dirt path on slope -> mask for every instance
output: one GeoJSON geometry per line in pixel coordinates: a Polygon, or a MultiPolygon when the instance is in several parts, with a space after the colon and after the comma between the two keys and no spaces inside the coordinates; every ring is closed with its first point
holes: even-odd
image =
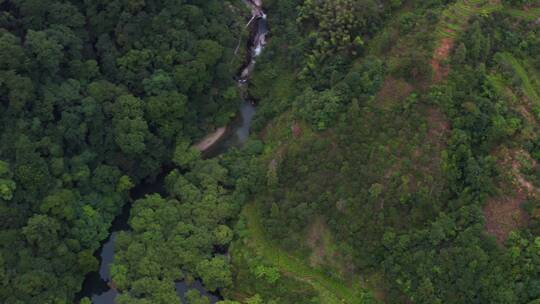
{"type": "Polygon", "coordinates": [[[440,40],[439,45],[435,51],[433,57],[431,61],[431,65],[433,70],[433,82],[438,83],[446,79],[449,73],[450,69],[449,65],[445,64],[450,55],[450,53],[454,45],[454,38],[444,38],[440,40]]]}

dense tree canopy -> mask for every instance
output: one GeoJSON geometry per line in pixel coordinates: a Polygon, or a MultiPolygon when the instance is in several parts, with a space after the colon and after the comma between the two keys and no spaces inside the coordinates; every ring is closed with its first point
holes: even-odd
{"type": "Polygon", "coordinates": [[[110,233],[111,223],[123,210],[129,210],[128,229],[115,233],[114,260],[110,267],[110,288],[118,291],[117,304],[175,303],[206,304],[219,295],[222,304],[333,303],[537,303],[540,299],[540,45],[538,2],[527,0],[484,1],[480,0],[272,0],[262,1],[270,26],[269,41],[246,85],[239,90],[233,78],[245,63],[251,40],[246,41],[250,11],[242,0],[0,0],[0,303],[91,303],[90,298],[76,299],[86,274],[100,269],[96,252],[110,233]],[[217,153],[201,152],[192,144],[218,128],[228,125],[226,136],[234,136],[241,119],[233,120],[243,97],[258,105],[249,140],[236,148],[226,140],[217,153]],[[203,284],[180,295],[176,287],[203,284]],[[159,188],[141,191],[150,184],[159,188]]]}
{"type": "MultiPolygon", "coordinates": [[[[173,152],[180,143],[190,143],[212,129],[227,123],[239,102],[232,77],[240,61],[232,56],[240,33],[243,7],[239,1],[54,1],[11,0],[0,2],[0,230],[0,303],[70,303],[80,288],[85,274],[97,269],[97,261],[93,254],[107,235],[112,220],[129,200],[129,190],[136,184],[159,173],[163,164],[172,163],[173,152]]],[[[229,242],[230,232],[220,230],[220,243],[229,242]]],[[[219,276],[210,279],[220,283],[219,276]]]]}

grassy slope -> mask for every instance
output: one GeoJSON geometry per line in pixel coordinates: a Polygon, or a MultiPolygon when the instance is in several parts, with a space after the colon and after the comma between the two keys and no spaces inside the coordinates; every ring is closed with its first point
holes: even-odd
{"type": "MultiPolygon", "coordinates": [[[[266,238],[260,219],[256,204],[250,204],[244,209],[243,214],[247,220],[251,245],[255,248],[257,255],[263,257],[266,261],[279,268],[281,272],[303,281],[309,282],[319,294],[322,303],[364,303],[363,299],[372,298],[362,286],[349,287],[345,282],[331,278],[320,270],[310,267],[309,260],[296,253],[292,253],[284,250],[266,238]]],[[[295,77],[291,74],[286,74],[276,78],[274,68],[266,67],[261,74],[255,75],[250,92],[257,98],[271,97],[281,99],[287,99],[291,93],[291,86],[295,77]],[[268,86],[269,80],[273,85],[268,86]]],[[[277,150],[301,144],[301,141],[294,140],[290,130],[290,125],[292,118],[288,110],[270,123],[265,131],[265,152],[263,158],[269,163],[276,155],[277,150]]],[[[306,124],[299,122],[301,126],[303,139],[316,136],[306,124]]],[[[399,13],[405,13],[411,9],[404,9],[399,13]]],[[[371,43],[370,49],[372,50],[375,43],[371,43]]]]}
{"type": "Polygon", "coordinates": [[[532,102],[538,104],[540,103],[540,97],[533,84],[535,75],[534,73],[529,73],[518,59],[515,58],[512,54],[508,53],[502,53],[501,57],[505,62],[511,66],[520,80],[522,89],[526,97],[532,102]]]}
{"type": "Polygon", "coordinates": [[[443,13],[442,20],[436,30],[438,38],[454,38],[458,36],[461,31],[463,31],[466,26],[468,21],[473,15],[482,14],[488,14],[503,7],[499,4],[493,4],[486,0],[460,0],[447,8],[443,13]]]}
{"type": "MultiPolygon", "coordinates": [[[[495,236],[501,244],[506,240],[510,232],[518,230],[527,226],[529,218],[523,208],[528,196],[533,197],[537,196],[539,192],[537,180],[537,176],[530,173],[538,170],[536,163],[532,159],[526,147],[527,143],[536,140],[540,131],[539,119],[540,107],[540,85],[538,73],[527,57],[517,57],[508,51],[497,55],[499,66],[503,66],[505,71],[510,73],[501,73],[500,69],[494,68],[488,77],[490,83],[497,93],[504,99],[508,106],[519,112],[522,126],[512,139],[502,143],[495,149],[493,154],[500,172],[502,172],[499,187],[502,191],[495,196],[489,198],[484,208],[484,213],[486,220],[486,231],[495,236]]],[[[530,12],[514,9],[507,9],[514,18],[522,18],[530,12]]],[[[526,20],[534,20],[532,17],[526,20]]]]}
{"type": "Polygon", "coordinates": [[[255,204],[250,204],[244,208],[243,213],[247,220],[250,241],[250,245],[256,250],[257,254],[279,269],[286,274],[310,283],[319,293],[321,298],[324,302],[329,304],[336,303],[348,303],[352,304],[359,303],[364,303],[364,299],[368,297],[368,293],[359,286],[353,287],[346,286],[344,282],[341,282],[328,277],[323,273],[309,266],[307,261],[285,251],[265,238],[265,234],[261,224],[259,214],[255,204]]]}
{"type": "Polygon", "coordinates": [[[536,7],[538,8],[532,8],[528,10],[517,9],[513,8],[507,8],[505,11],[511,15],[515,17],[523,19],[529,21],[534,21],[540,18],[540,7],[536,7]]]}
{"type": "MultiPolygon", "coordinates": [[[[332,279],[319,270],[310,267],[308,260],[284,250],[266,238],[260,219],[256,204],[250,204],[244,210],[243,215],[247,219],[249,234],[250,244],[259,256],[263,257],[266,261],[277,267],[285,274],[309,283],[316,289],[324,303],[362,303],[362,299],[369,294],[360,287],[348,287],[345,282],[332,279]]],[[[458,34],[466,29],[467,22],[473,15],[490,13],[502,7],[496,4],[491,4],[486,1],[478,0],[465,1],[461,0],[444,11],[445,18],[439,23],[435,37],[440,39],[447,38],[454,39],[458,34]]],[[[275,153],[285,146],[296,143],[287,142],[291,139],[290,124],[290,113],[286,113],[269,125],[270,130],[267,129],[266,148],[265,158],[275,158],[275,153]]],[[[265,88],[253,94],[260,97],[270,94],[283,100],[289,97],[294,78],[290,73],[287,77],[281,77],[278,86],[271,75],[260,77],[257,88],[265,88]],[[274,80],[274,86],[267,86],[269,80],[274,80]]],[[[527,80],[525,71],[519,63],[514,62],[517,73],[523,80],[527,80]]],[[[530,96],[536,96],[534,90],[528,81],[529,85],[523,85],[530,96]]],[[[303,137],[312,135],[308,128],[302,128],[304,132],[303,137]]],[[[492,79],[502,88],[503,84],[498,77],[492,79]]],[[[372,54],[377,52],[370,48],[372,54]]]]}

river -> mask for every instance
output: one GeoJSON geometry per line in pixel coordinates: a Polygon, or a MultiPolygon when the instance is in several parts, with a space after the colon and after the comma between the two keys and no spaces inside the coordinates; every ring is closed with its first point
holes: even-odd
{"type": "MultiPolygon", "coordinates": [[[[266,35],[268,31],[266,16],[262,9],[261,0],[245,0],[246,4],[252,9],[252,17],[246,26],[251,28],[252,32],[250,40],[247,44],[248,52],[246,63],[236,77],[242,98],[237,119],[227,127],[225,132],[210,144],[205,146],[203,151],[205,157],[214,157],[225,152],[231,147],[240,147],[248,140],[252,119],[255,114],[255,104],[249,97],[246,87],[256,62],[256,57],[260,55],[266,43],[266,35]]],[[[121,231],[126,231],[130,229],[128,222],[130,216],[131,202],[124,205],[120,215],[115,218],[109,231],[109,236],[98,250],[96,256],[100,263],[99,270],[88,274],[85,278],[81,292],[75,297],[79,300],[84,297],[89,297],[93,304],[114,304],[118,291],[110,286],[111,279],[110,272],[110,267],[114,260],[114,250],[117,233],[121,231]]],[[[130,193],[131,201],[135,201],[150,193],[159,193],[166,197],[166,194],[163,186],[165,177],[170,170],[164,168],[155,181],[138,185],[130,193]]],[[[178,296],[184,301],[184,294],[191,289],[196,289],[209,298],[211,303],[215,303],[221,299],[220,294],[213,294],[205,290],[200,280],[188,285],[184,282],[175,283],[178,296]]]]}

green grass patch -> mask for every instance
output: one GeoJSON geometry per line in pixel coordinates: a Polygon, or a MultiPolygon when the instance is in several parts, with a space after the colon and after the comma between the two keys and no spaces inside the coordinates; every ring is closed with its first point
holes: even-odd
{"type": "Polygon", "coordinates": [[[505,8],[505,12],[514,17],[522,19],[528,21],[534,21],[540,18],[540,7],[536,8],[532,8],[525,11],[525,10],[518,9],[514,8],[505,8]]]}
{"type": "Polygon", "coordinates": [[[306,260],[289,253],[270,241],[266,239],[264,230],[261,224],[260,216],[255,204],[250,204],[245,207],[243,213],[247,220],[248,232],[250,240],[250,245],[256,250],[258,255],[287,275],[291,275],[300,280],[310,283],[319,293],[320,299],[326,303],[347,303],[352,304],[369,303],[373,302],[371,295],[364,289],[360,286],[348,286],[343,282],[328,277],[320,271],[312,268],[308,265],[306,260]]]}
{"type": "Polygon", "coordinates": [[[518,98],[513,94],[508,85],[500,74],[491,74],[487,76],[488,80],[491,85],[495,90],[497,94],[504,97],[513,102],[518,98]]]}
{"type": "Polygon", "coordinates": [[[515,58],[512,54],[508,53],[500,53],[499,58],[503,61],[502,63],[507,65],[511,67],[514,72],[514,75],[518,77],[520,81],[520,85],[525,96],[532,102],[536,104],[540,104],[540,97],[538,93],[535,88],[534,84],[532,83],[536,83],[535,74],[528,71],[525,68],[518,59],[515,58]]]}
{"type": "Polygon", "coordinates": [[[253,76],[250,87],[250,92],[254,98],[259,99],[267,98],[269,96],[274,99],[282,99],[290,97],[294,91],[295,77],[294,72],[287,69],[274,66],[264,69],[253,76]]]}
{"type": "Polygon", "coordinates": [[[502,8],[501,4],[493,4],[486,0],[460,0],[449,6],[443,11],[441,21],[437,27],[436,31],[438,39],[447,38],[453,38],[456,36],[456,32],[461,32],[467,24],[470,18],[475,15],[485,15],[502,8]]]}

